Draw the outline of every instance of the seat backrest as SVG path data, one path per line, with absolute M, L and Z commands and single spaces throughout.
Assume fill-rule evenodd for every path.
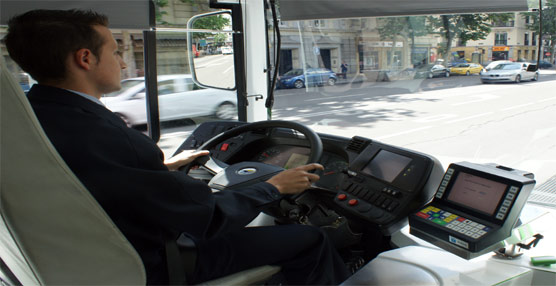
M 91 195 L 71 171 L 56 151 L 42 129 L 25 95 L 0 58 L 1 71 L 0 100 L 0 209 L 1 215 L 0 228 L 1 258 L 23 285 L 37 284 L 76 285 L 82 284 L 97 285 L 144 285 L 146 281 L 144 267 L 138 254 Z

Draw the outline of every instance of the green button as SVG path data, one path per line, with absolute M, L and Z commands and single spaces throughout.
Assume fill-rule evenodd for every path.
M 442 225 L 446 225 L 448 223 L 440 219 L 433 219 L 432 221 L 438 224 Z

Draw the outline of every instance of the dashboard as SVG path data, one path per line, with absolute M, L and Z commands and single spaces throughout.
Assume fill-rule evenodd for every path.
M 282 144 L 268 147 L 259 152 L 250 160 L 253 161 L 260 162 L 277 166 L 287 169 L 294 168 L 306 164 L 310 150 L 309 148 L 292 145 L 286 145 Z M 337 154 L 328 151 L 324 151 L 320 163 L 326 168 L 323 170 L 317 170 L 315 173 L 320 176 L 320 180 L 315 183 L 316 186 L 333 191 L 339 190 L 343 174 L 347 169 L 349 165 L 348 159 Z
M 362 221 L 366 228 L 370 226 L 377 227 L 384 235 L 389 235 L 407 224 L 407 215 L 431 201 L 444 171 L 438 160 L 428 155 L 358 136 L 348 138 L 318 133 L 324 147 L 320 162 L 326 169 L 315 172 L 321 177 L 312 188 L 284 204 L 273 216 L 282 216 L 283 221 L 298 222 L 302 221 L 315 225 L 326 224 L 322 221 L 339 221 L 341 217 L 347 218 L 347 224 L 353 225 L 355 221 Z M 287 128 L 274 128 L 248 131 L 226 139 L 211 148 L 211 156 L 230 165 L 253 162 L 276 166 L 285 169 L 293 168 L 307 163 L 310 151 L 308 142 L 302 134 Z M 233 128 L 247 124 L 240 122 L 206 122 L 200 125 L 180 147 L 177 152 L 186 149 L 196 149 L 215 136 Z M 337 218 L 328 220 L 329 216 Z

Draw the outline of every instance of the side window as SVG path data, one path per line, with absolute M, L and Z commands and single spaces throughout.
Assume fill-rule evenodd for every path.
M 165 81 L 162 81 L 158 83 L 158 95 L 164 95 L 173 93 L 177 92 L 175 90 L 175 84 L 174 80 L 169 80 Z
M 190 78 L 186 78 L 184 81 L 185 90 L 189 90 L 187 91 L 193 90 L 197 90 L 202 88 L 193 83 L 193 80 Z

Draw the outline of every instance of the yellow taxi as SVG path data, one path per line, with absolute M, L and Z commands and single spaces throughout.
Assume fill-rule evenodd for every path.
M 479 74 L 483 69 L 483 68 L 480 64 L 470 63 L 461 63 L 450 68 L 450 73 L 453 74 L 467 75 L 474 74 Z

